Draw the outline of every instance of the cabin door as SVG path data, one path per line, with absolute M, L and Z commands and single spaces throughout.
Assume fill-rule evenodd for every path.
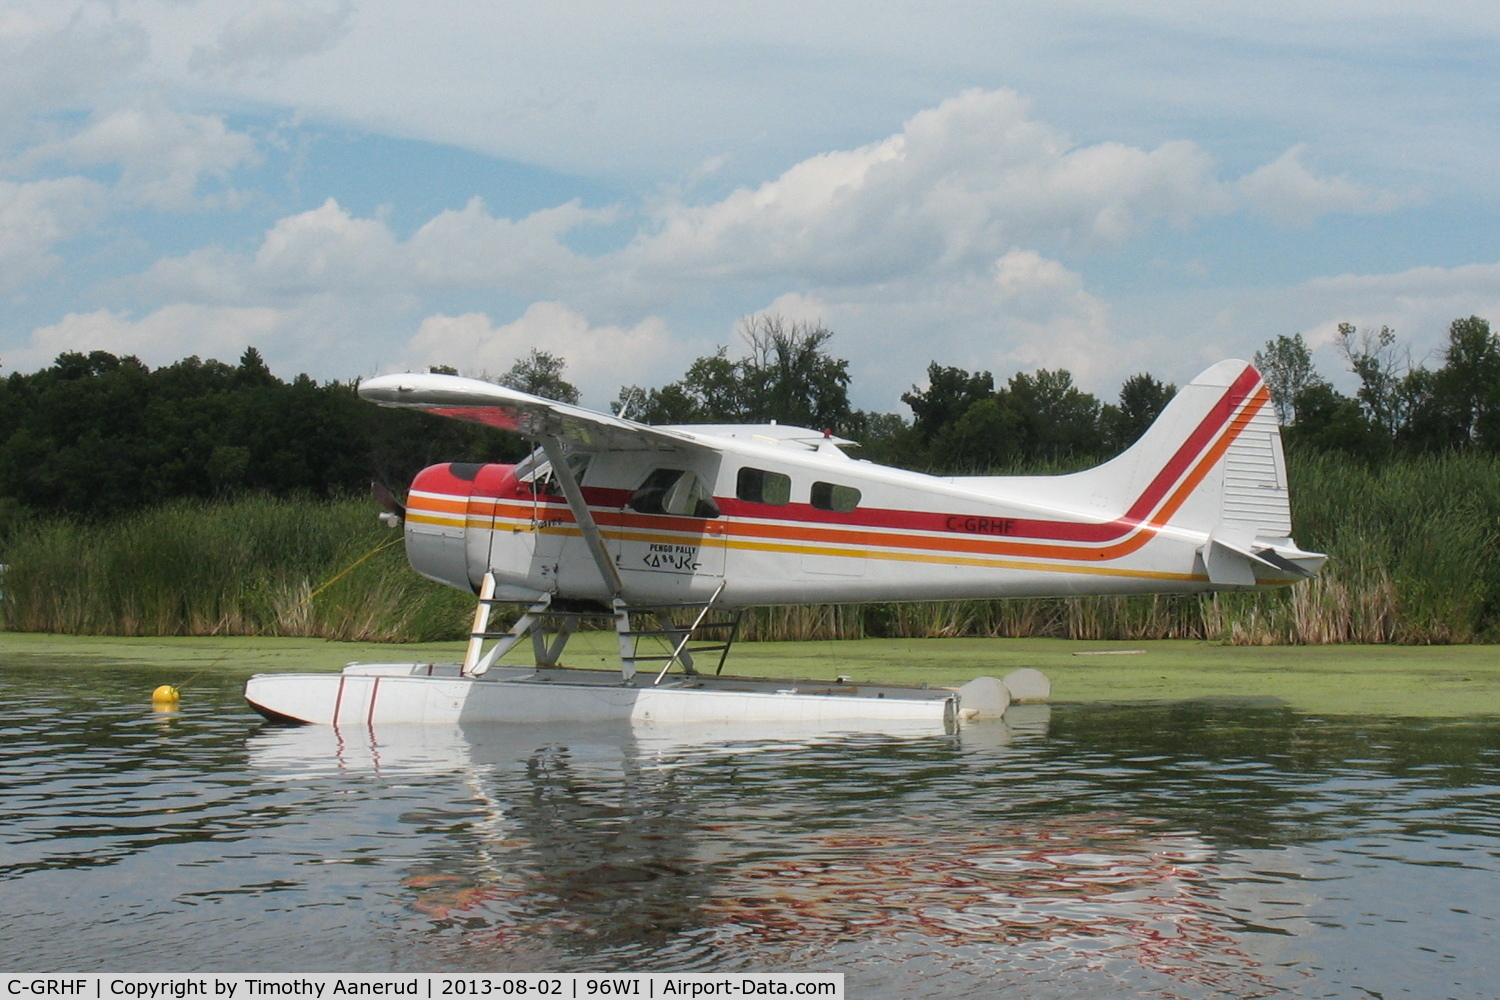
M 653 470 L 622 511 L 625 522 L 611 546 L 624 580 L 635 574 L 663 575 L 681 578 L 704 577 L 718 578 L 724 576 L 727 531 L 709 491 L 693 471 L 665 468 Z

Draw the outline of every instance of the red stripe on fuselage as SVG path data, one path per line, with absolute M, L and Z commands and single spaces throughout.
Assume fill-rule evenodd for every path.
M 964 525 L 953 526 L 953 519 L 971 520 L 978 516 L 862 507 L 846 514 L 821 510 L 806 504 L 766 505 L 729 498 L 714 498 L 725 515 L 740 519 L 821 523 L 845 527 L 863 527 L 988 535 L 1002 537 L 1101 543 L 1117 539 L 1145 523 L 1190 465 L 1253 393 L 1261 379 L 1253 367 L 1248 365 L 1121 517 L 1101 524 L 1011 517 L 976 530 Z M 622 508 L 628 500 L 631 491 L 585 486 L 582 491 L 591 507 Z M 640 520 L 630 517 L 631 525 L 669 527 L 658 514 Z M 571 522 L 571 513 L 564 507 L 550 511 L 548 517 Z M 679 530 L 695 530 L 702 522 L 696 519 L 672 519 L 684 522 Z M 562 498 L 543 495 L 542 500 L 564 505 Z
M 1241 374 L 1182 444 L 1167 463 L 1122 517 L 1110 522 L 1095 524 L 1019 519 L 1014 522 L 1015 534 L 1022 537 L 1088 542 L 1112 541 L 1144 523 L 1195 459 L 1251 395 L 1260 381 L 1258 371 L 1247 365 Z

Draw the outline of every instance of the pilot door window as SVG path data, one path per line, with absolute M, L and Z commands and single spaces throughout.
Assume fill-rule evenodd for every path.
M 856 509 L 862 496 L 861 491 L 856 488 L 819 481 L 812 484 L 810 495 L 810 503 L 815 509 L 848 514 Z
M 531 467 L 517 473 L 517 480 L 523 483 L 531 483 L 537 493 L 560 496 L 564 493 L 553 471 L 551 461 L 536 461 L 540 455 L 538 451 L 529 460 Z M 582 484 L 586 476 L 592 458 L 592 454 L 576 452 L 568 455 L 565 461 L 576 482 Z
M 628 505 L 631 510 L 641 513 L 711 518 L 720 516 L 720 510 L 696 474 L 690 471 L 671 469 L 656 469 L 632 495 Z
M 791 479 L 788 475 L 744 466 L 738 472 L 736 484 L 736 494 L 738 499 L 749 502 L 773 505 L 785 505 L 790 502 L 791 488 Z

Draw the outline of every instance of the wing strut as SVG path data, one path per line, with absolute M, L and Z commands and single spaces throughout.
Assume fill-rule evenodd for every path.
M 552 435 L 541 435 L 539 439 L 545 454 L 550 461 L 553 474 L 562 488 L 566 499 L 591 553 L 613 598 L 622 597 L 623 585 L 613 559 L 606 549 L 601 535 L 571 469 L 567 465 L 562 442 Z

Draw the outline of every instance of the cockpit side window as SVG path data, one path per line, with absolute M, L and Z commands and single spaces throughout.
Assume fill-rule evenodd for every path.
M 655 469 L 632 495 L 628 505 L 630 509 L 640 513 L 659 514 L 705 518 L 720 517 L 720 510 L 696 474 L 690 471 L 671 469 Z
M 810 492 L 810 504 L 816 509 L 834 512 L 847 513 L 855 510 L 861 499 L 861 490 L 851 487 L 819 481 L 813 483 Z
M 790 502 L 791 480 L 788 475 L 749 467 L 742 467 L 737 474 L 736 493 L 738 499 L 750 502 L 773 505 L 784 505 Z

